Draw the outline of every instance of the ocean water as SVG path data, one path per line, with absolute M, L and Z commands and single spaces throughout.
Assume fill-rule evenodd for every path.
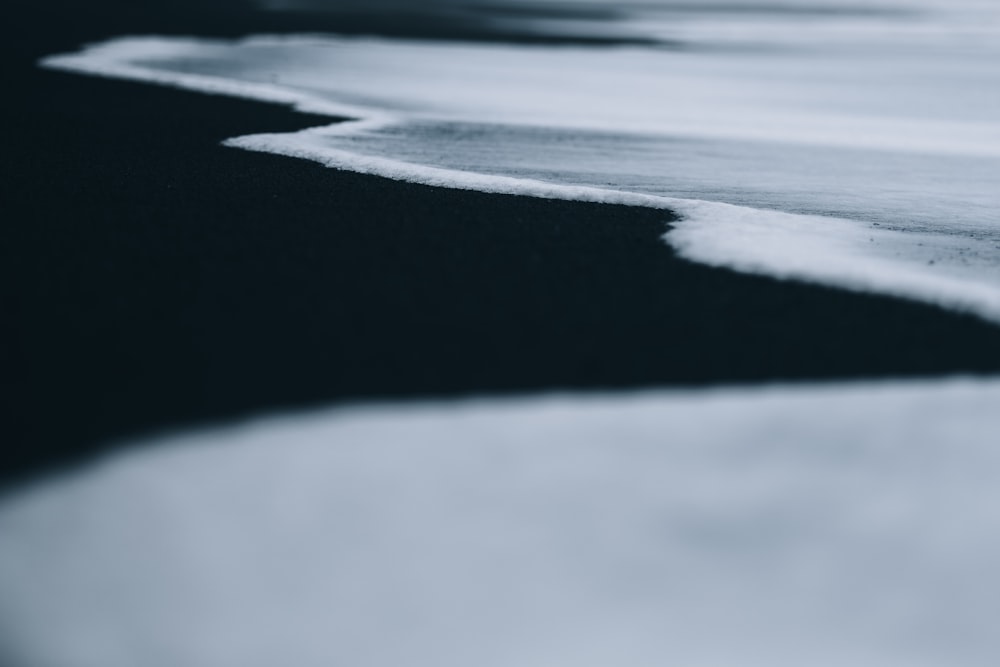
M 986 667 L 1000 661 L 997 490 L 1000 387 L 996 380 L 945 379 L 934 381 L 781 386 L 343 407 L 142 442 L 112 458 L 5 496 L 0 503 L 0 662 L 18 667 L 410 665 L 784 667 Z M 926 301 L 1000 322 L 1000 57 L 1000 5 L 994 2 L 866 1 L 698 2 L 540 3 L 440 3 L 519 30 L 627 39 L 631 46 L 524 46 L 308 35 L 252 36 L 237 41 L 131 35 L 45 59 L 42 66 L 279 103 L 353 120 L 293 133 L 232 137 L 231 147 L 290 155 L 391 178 L 495 192 L 647 205 L 681 213 L 664 241 L 695 262 Z M 274 0 L 273 8 L 323 4 L 321 0 Z
M 1000 23 L 997 3 L 920 1 L 857 5 L 800 3 L 641 3 L 616 6 L 618 19 L 506 18 L 543 32 L 649 38 L 651 46 L 589 47 L 503 45 L 311 36 L 257 36 L 235 41 L 146 37 L 124 38 L 44 60 L 45 66 L 261 99 L 356 120 L 294 133 L 233 137 L 229 146 L 300 156 L 336 166 L 422 182 L 543 196 L 631 202 L 673 209 L 685 217 L 665 239 L 686 258 L 730 268 L 912 298 L 1000 320 Z

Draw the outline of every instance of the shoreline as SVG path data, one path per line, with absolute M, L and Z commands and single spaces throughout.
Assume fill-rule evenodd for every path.
M 2 298 L 8 324 L 3 331 L 9 433 L 0 482 L 86 459 L 129 437 L 242 418 L 267 411 L 372 400 L 520 394 L 524 392 L 693 387 L 767 382 L 947 376 L 1000 372 L 1000 329 L 976 318 L 917 303 L 747 275 L 679 260 L 660 239 L 667 227 L 664 211 L 438 188 L 335 170 L 305 161 L 223 147 L 219 142 L 236 135 L 301 129 L 330 119 L 263 103 L 41 70 L 33 58 L 72 49 L 71 43 L 30 42 L 30 34 L 3 51 L 14 93 L 4 111 L 8 126 L 17 129 L 2 169 L 10 200 Z M 103 37 L 96 24 L 75 26 L 87 42 Z

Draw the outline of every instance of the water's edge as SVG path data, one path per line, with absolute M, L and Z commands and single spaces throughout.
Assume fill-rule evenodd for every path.
M 381 155 L 370 155 L 337 148 L 329 139 L 359 136 L 401 123 L 393 114 L 334 101 L 280 85 L 236 80 L 207 74 L 173 71 L 143 64 L 143 59 L 198 46 L 203 40 L 133 36 L 91 46 L 78 53 L 50 56 L 39 61 L 44 68 L 163 85 L 210 94 L 224 95 L 289 106 L 296 111 L 338 118 L 337 123 L 292 133 L 246 135 L 224 141 L 226 146 L 311 160 L 330 167 L 420 184 L 533 197 L 649 207 L 672 212 L 678 216 L 663 237 L 683 259 L 728 269 L 916 300 L 961 312 L 973 314 L 995 323 L 1000 322 L 1000 285 L 961 273 L 929 272 L 899 260 L 892 248 L 942 245 L 941 239 L 932 234 L 906 233 L 877 228 L 855 220 L 777 212 L 713 202 L 668 197 L 614 189 L 558 184 L 539 180 L 429 166 Z

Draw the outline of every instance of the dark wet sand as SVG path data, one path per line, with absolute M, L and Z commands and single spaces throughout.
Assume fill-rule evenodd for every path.
M 710 269 L 677 259 L 659 239 L 668 221 L 662 212 L 446 190 L 326 169 L 312 163 L 220 147 L 220 140 L 243 133 L 288 130 L 328 121 L 269 105 L 39 70 L 35 59 L 116 33 L 237 34 L 267 29 L 268 16 L 226 21 L 179 9 L 167 20 L 140 7 L 124 14 L 92 14 L 53 26 L 36 10 L 22 10 L 15 35 L 3 48 L 3 76 L 13 89 L 3 103 L 2 193 L 0 375 L 5 393 L 1 480 L 13 480 L 102 451 L 123 438 L 287 408 L 348 401 L 570 389 L 599 389 L 996 372 L 1000 367 L 1000 328 L 927 306 Z M 270 30 L 317 30 L 285 17 Z

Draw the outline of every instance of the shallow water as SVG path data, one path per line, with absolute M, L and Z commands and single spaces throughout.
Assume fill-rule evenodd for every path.
M 920 299 L 1000 320 L 1000 67 L 1000 9 L 979 3 L 896 2 L 854 7 L 802 3 L 782 6 L 649 4 L 618 6 L 619 21 L 590 21 L 611 30 L 664 40 L 669 46 L 577 47 L 514 46 L 309 36 L 255 37 L 233 42 L 192 39 L 127 38 L 44 61 L 47 66 L 136 79 L 279 102 L 360 120 L 296 133 L 233 138 L 229 145 L 306 157 L 336 166 L 444 185 L 564 197 L 634 202 L 673 208 L 686 217 L 666 239 L 689 260 Z M 579 29 L 580 20 L 518 18 L 525 25 L 543 22 L 547 31 Z M 767 237 L 767 244 L 742 243 L 746 234 Z M 767 212 L 803 215 L 799 223 Z M 703 201 L 740 207 L 710 207 Z
M 960 382 L 781 387 L 702 392 L 668 392 L 349 408 L 267 420 L 153 442 L 68 478 L 55 480 L 0 504 L 0 644 L 17 667 L 244 667 L 353 665 L 390 666 L 658 665 L 989 667 L 1000 657 L 997 506 L 1000 383 Z

